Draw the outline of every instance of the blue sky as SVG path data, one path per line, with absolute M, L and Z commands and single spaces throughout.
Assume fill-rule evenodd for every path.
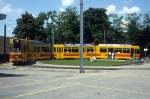
M 23 12 L 27 11 L 31 13 L 35 16 L 40 12 L 51 10 L 55 10 L 62 11 L 67 7 L 70 6 L 74 6 L 78 8 L 79 8 L 79 1 L 81 0 L 0 0 L 0 13 L 3 13 L 7 14 L 7 18 L 5 21 L 1 21 L 0 26 L 0 35 L 3 35 L 3 26 L 5 22 L 7 25 L 7 36 L 12 36 L 12 32 L 14 28 L 16 25 L 16 19 L 20 17 Z M 84 0 L 84 9 L 88 9 L 90 7 L 105 8 L 108 10 L 107 14 L 115 13 L 123 15 L 124 14 L 129 13 L 135 13 L 133 12 L 142 13 L 148 12 L 149 13 L 150 8 L 149 3 L 150 5 L 150 0 Z

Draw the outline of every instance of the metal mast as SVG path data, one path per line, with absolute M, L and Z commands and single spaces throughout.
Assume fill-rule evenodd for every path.
M 83 0 L 80 0 L 80 73 L 84 73 L 85 72 L 83 66 Z

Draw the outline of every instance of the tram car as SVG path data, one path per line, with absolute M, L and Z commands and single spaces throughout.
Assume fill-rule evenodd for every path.
M 126 60 L 129 59 L 140 59 L 140 46 L 135 46 L 128 44 L 103 44 L 95 45 L 85 44 L 83 47 L 83 58 L 87 58 L 94 57 L 98 59 L 111 59 L 109 58 Z M 53 52 L 53 57 L 57 59 L 73 59 L 80 58 L 80 47 L 79 43 L 77 46 L 77 44 L 73 45 L 71 44 L 63 45 L 57 44 L 59 45 L 54 45 Z
M 50 59 L 51 54 L 50 51 L 50 45 L 46 43 L 40 42 L 42 41 L 31 40 L 19 39 L 15 38 L 11 38 L 10 41 L 10 47 L 9 58 L 9 62 L 11 62 L 15 64 L 27 63 L 27 62 L 39 60 L 43 60 Z

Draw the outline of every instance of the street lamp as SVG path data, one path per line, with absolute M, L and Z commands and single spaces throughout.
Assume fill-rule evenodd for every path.
M 148 48 L 144 48 L 145 58 L 146 58 L 148 50 Z
M 84 73 L 85 71 L 83 67 L 83 0 L 80 0 L 80 73 Z
M 4 41 L 3 46 L 4 50 L 3 48 L 4 53 L 3 51 L 4 55 L 4 61 L 6 61 L 6 23 L 4 26 L 4 39 L 3 43 Z M 0 14 L 0 20 L 5 20 L 6 18 L 6 14 Z
M 106 41 L 106 34 L 104 24 L 103 25 L 103 42 L 105 45 Z

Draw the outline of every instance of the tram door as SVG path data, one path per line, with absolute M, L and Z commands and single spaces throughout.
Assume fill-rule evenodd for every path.
M 114 49 L 112 48 L 108 48 L 108 58 L 110 59 L 114 59 L 115 57 Z
M 57 59 L 63 59 L 63 47 L 57 47 Z
M 131 50 L 131 58 L 135 58 L 135 52 L 133 48 Z

